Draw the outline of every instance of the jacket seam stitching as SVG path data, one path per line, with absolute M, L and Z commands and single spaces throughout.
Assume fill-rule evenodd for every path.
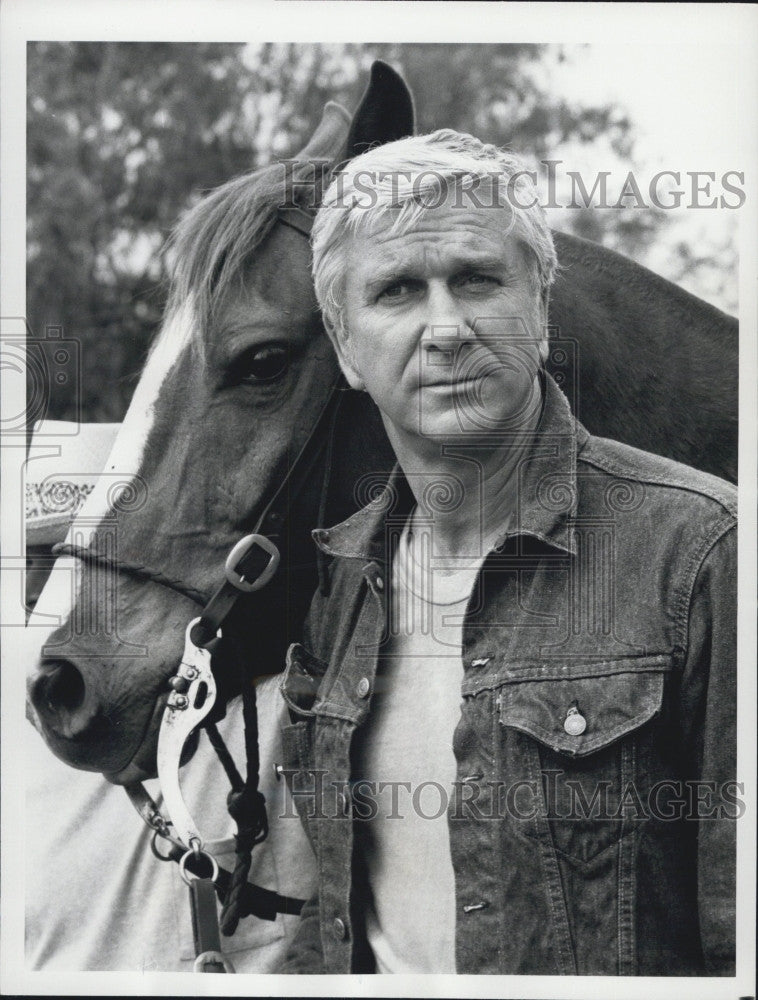
M 628 658 L 617 660 L 603 661 L 595 665 L 591 673 L 567 673 L 562 676 L 536 676 L 526 673 L 534 668 L 524 668 L 524 676 L 513 676 L 509 674 L 489 674 L 474 682 L 463 683 L 463 696 L 476 696 L 483 692 L 525 683 L 548 683 L 558 681 L 570 681 L 616 675 L 624 673 L 666 673 L 673 669 L 670 661 L 675 657 L 675 647 L 666 651 L 649 656 Z M 621 666 L 613 667 L 617 662 Z
M 689 621 L 694 592 L 695 584 L 708 556 L 729 531 L 736 529 L 736 522 L 732 519 L 726 524 L 722 523 L 718 531 L 703 538 L 699 547 L 693 555 L 687 568 L 683 585 L 677 603 L 677 631 L 680 647 L 685 653 L 685 659 L 689 640 Z
M 584 448 L 578 457 L 582 462 L 608 474 L 635 482 L 667 487 L 696 495 L 712 501 L 733 517 L 736 516 L 735 505 L 726 500 L 714 491 L 708 489 L 705 484 L 698 486 L 674 481 L 669 477 L 644 473 L 640 470 L 632 470 L 608 461 L 604 461 L 593 455 L 585 455 Z
M 562 879 L 553 836 L 547 818 L 535 816 L 534 820 L 539 857 L 544 878 L 543 883 L 554 928 L 559 959 L 559 975 L 576 974 L 576 960 L 571 946 L 568 916 Z M 530 780 L 540 789 L 542 805 L 547 809 L 539 767 L 540 763 L 539 750 L 534 747 L 527 752 L 526 765 Z M 555 896 L 560 895 L 560 913 Z

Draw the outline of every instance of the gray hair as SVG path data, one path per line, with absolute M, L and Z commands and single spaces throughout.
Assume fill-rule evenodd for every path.
M 422 214 L 443 204 L 452 184 L 462 195 L 468 191 L 473 204 L 481 204 L 475 192 L 482 182 L 490 181 L 490 196 L 498 198 L 489 205 L 509 212 L 503 232 L 513 231 L 531 252 L 535 262 L 541 292 L 545 298 L 556 273 L 557 257 L 544 211 L 539 204 L 534 178 L 517 156 L 467 134 L 445 129 L 425 135 L 406 138 L 370 149 L 352 160 L 336 175 L 325 194 L 312 229 L 314 288 L 329 336 L 345 333 L 344 312 L 344 281 L 347 267 L 345 237 L 367 229 L 382 219 L 393 218 L 391 232 L 399 234 L 410 231 Z

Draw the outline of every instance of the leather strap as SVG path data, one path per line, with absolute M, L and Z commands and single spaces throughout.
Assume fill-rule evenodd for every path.
M 282 224 L 294 230 L 309 239 L 311 235 L 312 227 L 315 216 L 311 213 L 304 209 L 295 206 L 280 207 L 277 211 L 277 220 Z
M 219 926 L 217 915 L 217 907 L 215 887 L 212 879 L 193 878 L 189 886 L 193 934 L 195 950 L 197 955 L 207 951 L 221 951 L 221 944 Z
M 196 972 L 209 973 L 233 973 L 234 969 L 227 957 L 222 953 L 214 883 L 211 879 L 199 878 L 191 880 L 189 887 L 193 934 L 196 957 L 194 968 Z

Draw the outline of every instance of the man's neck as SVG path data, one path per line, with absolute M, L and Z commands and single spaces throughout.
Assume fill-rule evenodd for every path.
M 540 419 L 542 392 L 534 394 L 540 402 L 527 416 L 517 434 L 493 435 L 490 441 L 480 439 L 469 446 L 464 440 L 449 444 L 427 438 L 398 434 L 393 427 L 387 426 L 388 435 L 417 503 L 414 521 L 432 523 L 433 556 L 465 557 L 485 555 L 506 531 L 517 507 L 520 464 L 527 455 Z

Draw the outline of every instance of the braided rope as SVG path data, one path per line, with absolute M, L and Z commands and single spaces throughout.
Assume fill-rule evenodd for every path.
M 233 785 L 227 799 L 227 807 L 238 828 L 235 837 L 236 862 L 228 892 L 223 904 L 220 920 L 221 930 L 225 937 L 233 935 L 239 922 L 250 911 L 244 906 L 247 881 L 251 866 L 253 848 L 266 839 L 268 832 L 268 821 L 264 796 L 258 789 L 260 765 L 255 687 L 251 684 L 243 689 L 243 711 L 247 765 L 247 777 L 242 787 Z
M 241 790 L 244 786 L 244 782 L 237 768 L 233 758 L 226 745 L 219 731 L 215 722 L 211 721 L 206 723 L 205 730 L 211 744 L 216 753 L 218 758 L 224 769 L 230 784 L 232 790 L 237 791 Z
M 58 543 L 51 548 L 54 555 L 72 556 L 86 565 L 96 566 L 117 571 L 133 578 L 153 582 L 176 592 L 201 606 L 206 605 L 208 598 L 204 592 L 187 584 L 182 581 L 173 579 L 160 571 L 152 569 L 145 564 L 127 561 L 112 559 L 82 546 L 74 545 L 67 543 Z

